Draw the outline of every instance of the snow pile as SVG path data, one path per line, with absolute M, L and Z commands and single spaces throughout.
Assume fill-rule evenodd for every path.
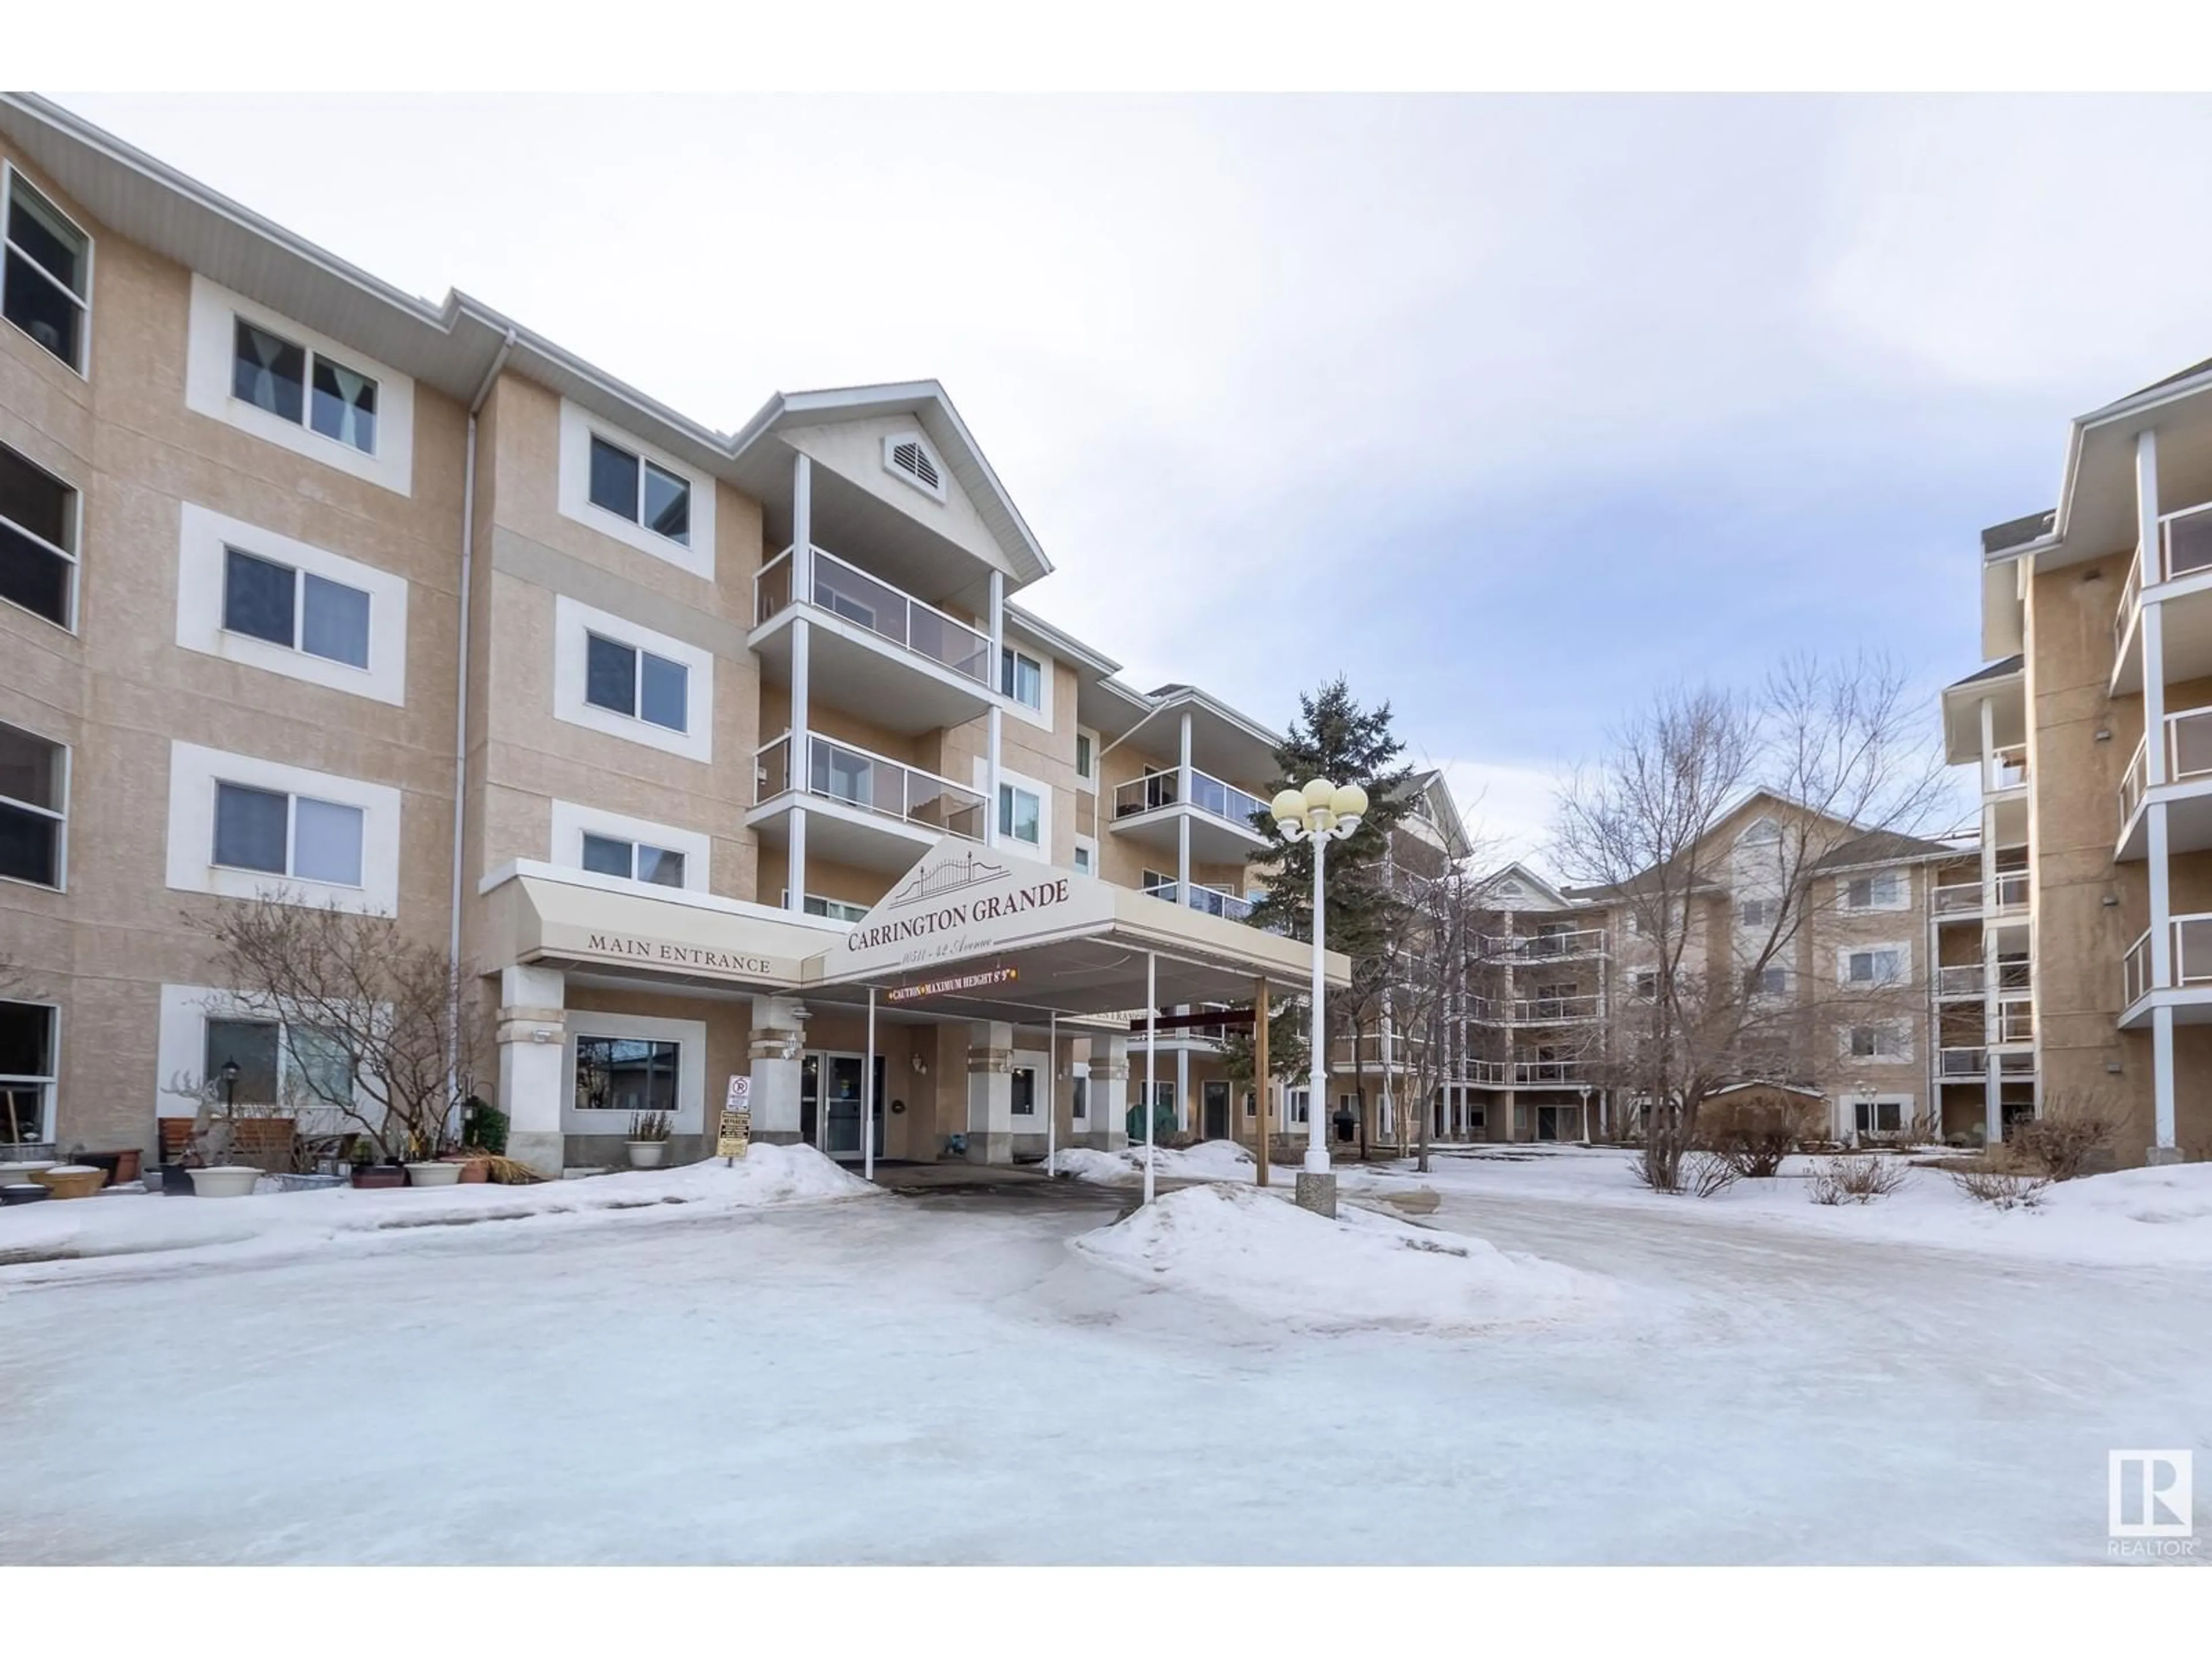
M 1533 1256 L 1502 1252 L 1482 1239 L 1414 1226 L 1394 1218 L 1347 1206 L 1334 1223 L 1256 1188 L 1220 1184 L 1176 1190 L 1122 1220 L 1072 1240 L 1071 1248 L 1096 1262 L 1160 1286 L 1228 1301 L 1264 1319 L 1333 1329 L 1366 1326 L 1445 1332 L 1563 1317 L 1586 1311 L 1611 1294 L 1603 1280 Z
M 2212 1162 L 2128 1170 L 2056 1184 L 2044 1190 L 2040 1206 L 2051 1219 L 2074 1224 L 2144 1224 L 2173 1230 L 2161 1242 L 2178 1245 L 2185 1237 L 2203 1253 L 2212 1254 Z
M 257 1255 L 287 1256 L 338 1237 L 492 1222 L 603 1219 L 627 1212 L 697 1214 L 744 1211 L 878 1194 L 881 1190 L 850 1174 L 812 1147 L 756 1144 L 731 1167 L 716 1158 L 684 1167 L 516 1187 L 485 1183 L 441 1188 L 358 1190 L 349 1188 L 222 1200 L 117 1194 L 79 1200 L 47 1202 L 0 1211 L 0 1267 L 45 1261 L 230 1247 Z
M 1156 1179 L 1250 1182 L 1255 1178 L 1257 1167 L 1253 1154 L 1232 1140 L 1217 1139 L 1183 1150 L 1157 1146 L 1151 1149 Z M 1065 1148 L 1056 1151 L 1048 1165 L 1048 1172 L 1103 1184 L 1127 1185 L 1140 1182 L 1146 1149 L 1140 1143 L 1114 1153 L 1086 1148 Z

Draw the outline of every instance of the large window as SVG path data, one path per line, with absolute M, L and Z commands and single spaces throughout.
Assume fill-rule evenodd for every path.
M 216 786 L 216 819 L 212 863 L 219 866 L 350 887 L 362 885 L 364 812 L 360 807 L 220 781 Z
M 83 374 L 89 308 L 90 242 L 88 236 L 10 167 L 7 173 L 4 262 L 0 262 L 0 314 L 71 368 Z
M 683 853 L 645 844 L 586 832 L 582 836 L 582 864 L 585 870 L 673 888 L 684 886 L 685 858 Z
M 1000 783 L 999 804 L 999 831 L 1001 836 L 1035 846 L 1040 845 L 1042 807 L 1039 795 L 1010 784 Z
M 1038 660 L 1010 647 L 1002 647 L 1000 690 L 1002 694 L 1032 709 L 1040 709 L 1042 705 L 1042 669 Z
M 64 746 L 18 728 L 0 724 L 0 877 L 58 889 L 62 886 L 69 756 Z
M 580 1035 L 576 1039 L 574 1103 L 575 1110 L 625 1114 L 647 1111 L 676 1112 L 681 1047 L 678 1042 L 634 1038 Z M 607 1133 L 617 1133 L 620 1126 L 611 1124 Z
M 365 592 L 231 547 L 225 550 L 223 625 L 227 630 L 364 670 L 369 661 L 370 596 Z
M 1849 879 L 1844 885 L 1843 908 L 1851 910 L 1905 908 L 1906 900 L 1904 875 L 1901 872 L 1889 871 Z
M 1854 1058 L 1899 1058 L 1905 1053 L 1905 1035 L 1893 1025 L 1866 1025 L 1852 1027 L 1850 1032 L 1849 1050 Z
M 1903 1120 L 1903 1103 L 1898 1099 L 1870 1100 L 1861 1098 L 1855 1103 L 1855 1119 L 1856 1130 L 1861 1135 L 1894 1133 L 1901 1129 Z
M 235 1063 L 239 1073 L 230 1085 L 230 1097 L 237 1105 L 334 1107 L 354 1098 L 354 1067 L 343 1044 L 329 1031 L 305 1026 L 286 1027 L 275 1021 L 212 1017 L 205 1024 L 204 1079 L 220 1096 L 224 1088 L 223 1066 Z
M 588 498 L 593 505 L 681 544 L 690 545 L 690 487 L 689 482 L 594 434 L 590 441 Z
M 377 381 L 311 349 L 301 346 L 240 318 L 234 321 L 232 392 L 237 399 L 370 455 L 376 453 Z
M 12 1144 L 46 1141 L 57 1071 L 54 1009 L 41 1004 L 0 1001 L 0 1140 Z
M 1903 978 L 1905 958 L 1902 950 L 1890 947 L 1848 952 L 1846 957 L 1844 977 L 1849 983 L 1879 985 L 1893 984 Z
M 687 730 L 688 671 L 685 665 L 592 633 L 587 636 L 586 702 L 605 709 L 635 718 L 679 732 Z
M 1012 1112 L 1018 1115 L 1035 1115 L 1036 1102 L 1036 1071 L 1034 1067 L 1018 1066 L 1012 1069 L 1011 1075 Z
M 77 490 L 4 446 L 0 446 L 0 597 L 65 629 L 73 628 L 79 507 Z

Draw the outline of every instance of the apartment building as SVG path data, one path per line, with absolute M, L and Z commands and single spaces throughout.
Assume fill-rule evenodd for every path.
M 1983 532 L 1982 670 L 1949 687 L 1942 698 L 1949 759 L 1980 770 L 1985 823 L 2000 830 L 1981 873 L 1990 938 L 1984 957 L 2026 1008 L 2009 1030 L 2027 1035 L 2026 1059 L 1987 1079 L 1991 1116 L 2090 1103 L 2120 1117 L 2122 1159 L 2169 1163 L 2212 1146 L 2212 363 L 2207 362 L 2075 419 L 2068 431 L 2057 506 Z
M 191 1115 L 196 1083 L 235 1062 L 242 1099 L 277 1099 L 331 1055 L 210 979 L 208 922 L 223 908 L 270 894 L 386 915 L 463 965 L 462 1059 L 513 1121 L 511 1150 L 544 1171 L 616 1161 L 633 1110 L 670 1111 L 679 1157 L 698 1149 L 735 1079 L 745 1079 L 756 1133 L 855 1158 L 1015 1157 L 1072 1137 L 1116 1144 L 1132 1078 L 1170 1068 L 1179 1113 L 1214 1107 L 1198 1055 L 1130 1054 L 1130 1011 L 1249 1002 L 1256 982 L 1303 982 L 1306 949 L 1243 923 L 1273 735 L 1192 686 L 1135 690 L 1108 659 L 1014 604 L 1052 568 L 974 436 L 934 381 L 779 395 L 730 434 L 677 413 L 467 295 L 432 305 L 393 289 L 42 100 L 0 96 L 0 1085 L 24 1140 L 150 1147 L 159 1118 Z

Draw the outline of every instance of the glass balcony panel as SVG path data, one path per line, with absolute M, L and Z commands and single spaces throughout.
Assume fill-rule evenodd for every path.
M 2168 717 L 2172 775 L 2176 781 L 2212 774 L 2212 708 L 2197 708 Z
M 2171 580 L 2212 568 L 2212 505 L 2197 507 L 2168 517 L 2163 524 L 2166 576 Z

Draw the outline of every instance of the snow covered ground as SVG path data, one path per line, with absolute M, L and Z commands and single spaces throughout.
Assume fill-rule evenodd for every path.
M 1136 1562 L 2093 1561 L 2105 1559 L 2107 1449 L 2212 1446 L 2212 1285 L 2197 1178 L 2082 1183 L 2044 1216 L 1954 1214 L 1939 1190 L 1832 1213 L 1792 1194 L 1663 1200 L 1634 1190 L 1613 1154 L 1547 1153 L 1540 1160 L 1439 1159 L 1435 1234 L 1352 1210 L 1327 1243 L 1277 1195 L 1193 1188 L 1111 1233 L 1121 1189 L 1054 1182 L 1024 1200 L 830 1197 L 850 1191 L 798 1155 L 765 1208 L 738 1194 L 463 1225 L 304 1225 L 185 1249 L 0 1268 L 0 1561 Z M 465 1194 L 314 1194 L 225 1202 L 118 1198 L 0 1213 L 0 1250 L 69 1211 L 218 1212 L 313 1204 L 349 1215 L 525 1197 L 480 1188 Z M 712 1181 L 705 1169 L 544 1188 L 543 1204 Z M 1419 1331 L 1403 1323 L 1408 1277 L 1442 1273 L 1413 1294 L 1471 1312 Z M 1407 1176 L 1356 1172 L 1347 1197 L 1419 1184 Z M 2119 1249 L 2139 1233 L 2169 1241 L 2165 1266 Z M 1407 1248 L 1423 1236 L 1465 1255 Z

